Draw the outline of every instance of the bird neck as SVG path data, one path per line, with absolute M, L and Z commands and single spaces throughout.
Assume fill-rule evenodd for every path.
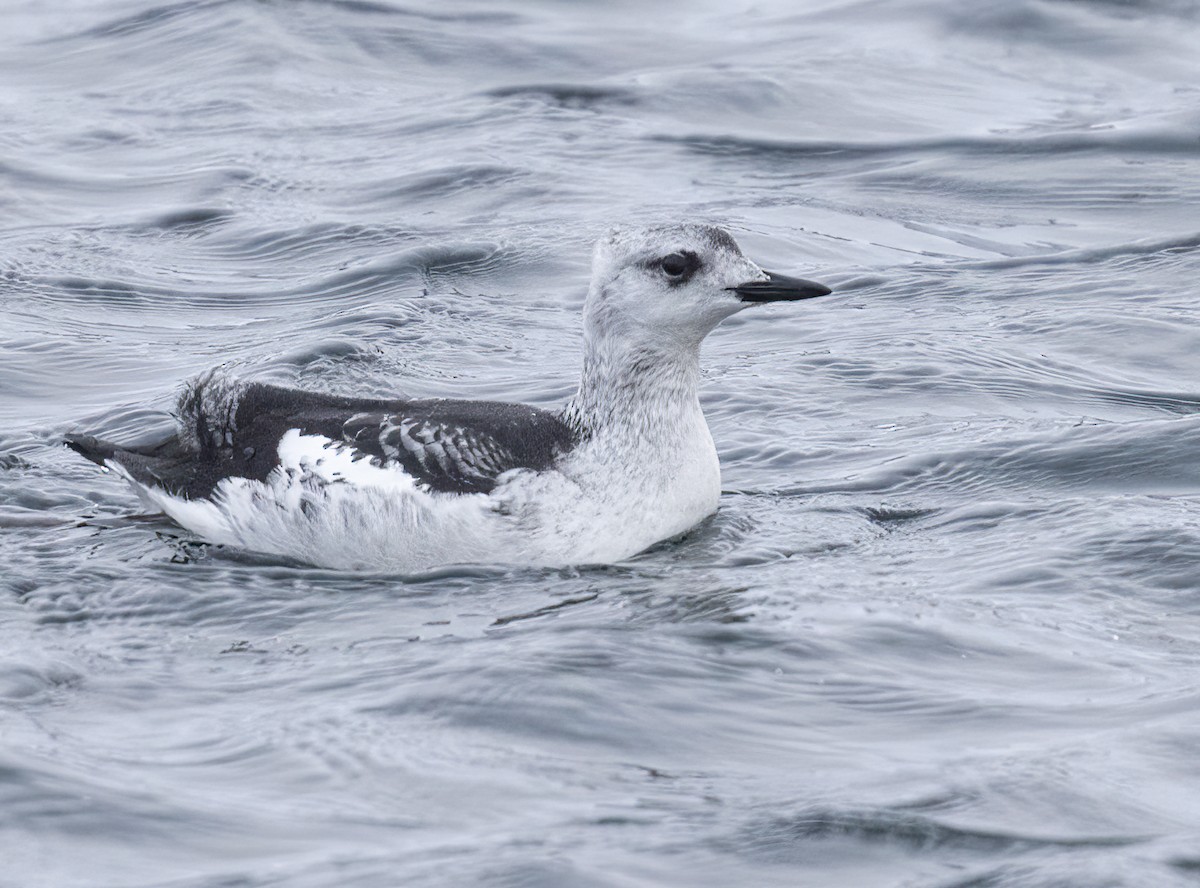
M 612 337 L 586 335 L 579 390 L 564 408 L 563 417 L 581 436 L 590 437 L 612 430 L 634 433 L 632 438 L 659 439 L 684 433 L 691 419 L 703 421 L 698 398 L 699 364 L 699 344 L 659 343 L 644 341 L 617 341 Z

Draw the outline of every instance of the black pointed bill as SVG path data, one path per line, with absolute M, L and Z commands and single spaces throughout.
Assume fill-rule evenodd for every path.
M 769 276 L 767 280 L 753 281 L 727 288 L 735 293 L 745 302 L 797 301 L 827 295 L 833 292 L 830 288 L 816 282 L 768 272 L 764 272 Z

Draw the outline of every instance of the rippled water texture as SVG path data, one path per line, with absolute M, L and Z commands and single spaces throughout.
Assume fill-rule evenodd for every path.
M 10 1 L 0 31 L 0 878 L 2 886 L 555 886 L 957 886 L 1042 888 L 1200 885 L 1200 52 L 1200 10 L 1189 0 L 690 4 L 211 0 L 173 4 Z M 721 513 L 690 537 L 607 569 L 544 572 L 481 566 L 412 578 L 334 574 L 216 550 L 149 516 L 121 484 L 57 445 L 62 433 L 83 427 L 127 442 L 151 439 L 184 378 L 223 363 L 245 376 L 326 390 L 515 399 L 552 407 L 573 389 L 591 240 L 611 223 L 721 221 L 764 266 L 835 284 L 834 297 L 743 313 L 706 346 L 704 399 L 725 470 Z

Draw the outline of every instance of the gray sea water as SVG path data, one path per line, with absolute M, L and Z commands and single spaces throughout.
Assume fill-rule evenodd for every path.
M 206 888 L 436 886 L 912 886 L 1010 888 L 1200 886 L 1200 7 L 1189 0 L 843 0 L 667 3 L 206 0 L 7 1 L 0 42 L 0 885 Z M 140 508 L 124 485 L 59 446 L 63 432 L 85 429 L 130 442 L 154 438 L 183 379 L 223 363 L 247 377 L 333 391 L 561 402 L 574 387 L 591 241 L 613 223 L 719 221 L 766 267 L 834 284 L 834 297 L 743 313 L 707 343 L 703 399 L 725 472 L 720 514 L 688 538 L 606 569 L 543 571 L 482 565 L 408 577 L 333 573 L 215 550 Z

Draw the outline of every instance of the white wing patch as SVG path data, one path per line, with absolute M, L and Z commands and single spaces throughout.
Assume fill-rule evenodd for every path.
M 361 455 L 356 456 L 354 451 L 341 443 L 319 435 L 303 435 L 297 428 L 284 433 L 278 445 L 278 455 L 281 469 L 287 472 L 297 472 L 299 480 L 316 480 L 327 484 L 342 483 L 364 488 L 384 489 L 394 493 L 412 492 L 416 490 L 416 480 L 397 463 L 388 463 L 382 466 L 374 464 L 369 456 Z

